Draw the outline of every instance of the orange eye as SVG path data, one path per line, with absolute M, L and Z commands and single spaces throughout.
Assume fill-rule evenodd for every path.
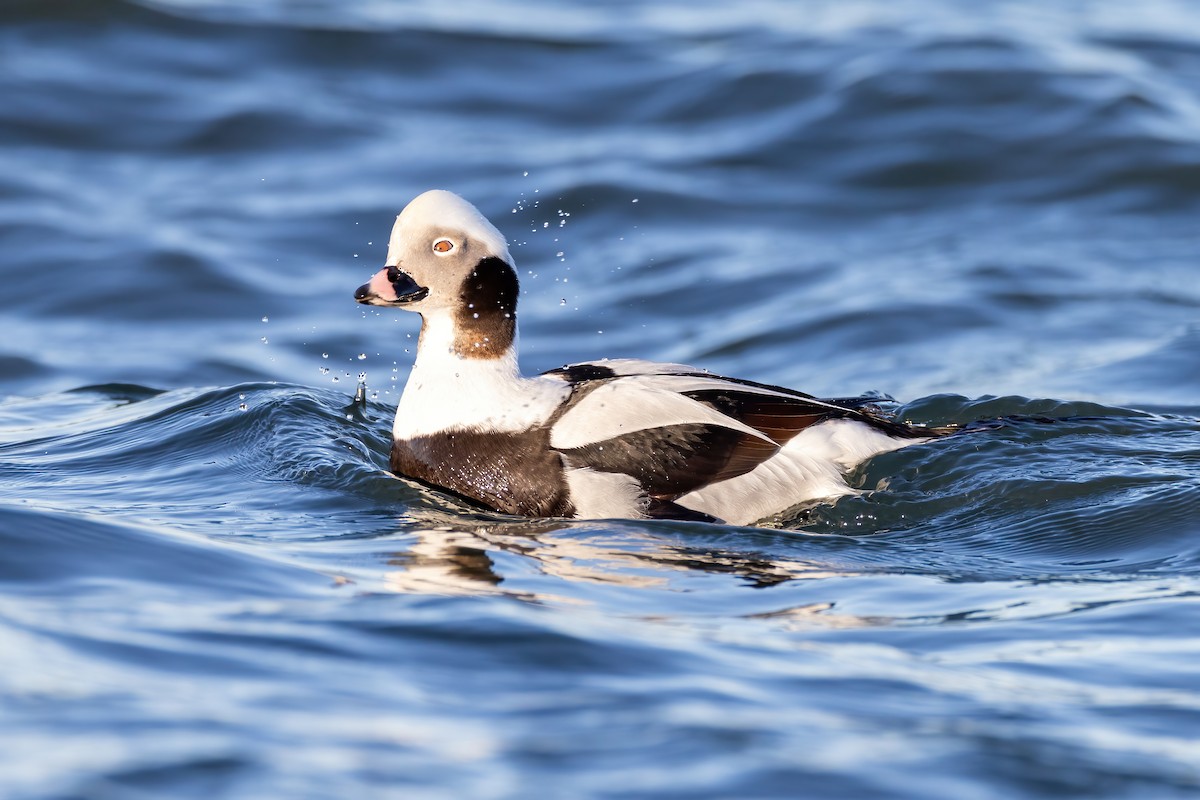
M 452 251 L 455 247 L 454 243 L 447 239 L 439 239 L 432 246 L 432 248 L 435 252 L 444 254 Z

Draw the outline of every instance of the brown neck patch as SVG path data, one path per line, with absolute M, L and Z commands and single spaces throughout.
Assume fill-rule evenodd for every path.
M 519 288 L 516 273 L 510 265 L 498 257 L 489 257 L 481 260 L 464 280 L 459 291 L 459 304 L 455 316 L 455 353 L 464 358 L 492 359 L 502 357 L 514 343 L 516 331 L 516 307 Z

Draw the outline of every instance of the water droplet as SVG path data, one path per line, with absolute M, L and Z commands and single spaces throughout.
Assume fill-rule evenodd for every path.
M 260 340 L 263 344 L 269 344 L 268 339 L 266 336 L 262 336 Z
M 562 257 L 564 256 L 564 251 L 558 251 L 556 254 L 556 256 L 561 258 Z
M 245 412 L 243 411 L 247 411 L 247 404 L 243 403 L 242 402 L 239 406 L 239 410 Z
M 264 323 L 268 323 L 269 321 L 269 317 L 264 315 L 260 320 Z
M 479 317 L 478 311 L 473 313 L 473 318 L 476 319 L 480 318 Z
M 631 202 L 634 203 L 638 203 L 639 201 L 639 199 L 637 198 L 633 198 Z
M 358 360 L 365 360 L 367 356 L 366 355 L 365 353 L 359 353 L 357 357 Z
M 543 224 L 543 228 L 549 228 L 550 224 L 549 222 L 544 222 Z
M 562 298 L 560 301 L 560 306 L 565 306 L 567 302 L 566 298 Z
M 320 367 L 319 370 L 320 374 L 324 375 L 329 373 L 329 371 L 330 371 L 328 367 Z
M 321 354 L 323 359 L 327 359 L 329 358 L 329 354 L 326 352 Z
M 338 376 L 334 376 L 331 381 L 335 383 L 340 381 Z

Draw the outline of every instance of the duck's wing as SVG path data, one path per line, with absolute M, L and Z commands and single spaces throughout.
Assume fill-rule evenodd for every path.
M 705 486 L 749 472 L 772 456 L 802 430 L 830 418 L 853 418 L 877 427 L 897 427 L 905 437 L 909 428 L 872 417 L 861 410 L 837 405 L 791 390 L 704 373 L 684 365 L 624 360 L 567 365 L 544 375 L 572 384 L 572 396 L 550 423 L 550 445 L 561 453 L 568 467 L 586 467 L 600 472 L 623 473 L 635 478 L 651 498 L 671 499 Z
M 657 385 L 712 405 L 728 415 L 753 425 L 756 417 L 769 426 L 771 417 L 779 417 L 781 439 L 775 439 L 780 445 L 813 422 L 800 425 L 801 419 L 789 424 L 782 421 L 795 415 L 805 419 L 815 415 L 817 419 L 848 418 L 858 420 L 899 438 L 927 438 L 957 432 L 954 427 L 940 428 L 915 426 L 895 421 L 879 408 L 881 395 L 825 399 L 789 388 L 710 373 L 688 365 L 633 359 L 604 359 L 599 361 L 572 364 L 547 371 L 543 375 L 569 383 L 577 389 L 572 399 L 580 397 L 603 382 L 624 377 L 658 377 Z

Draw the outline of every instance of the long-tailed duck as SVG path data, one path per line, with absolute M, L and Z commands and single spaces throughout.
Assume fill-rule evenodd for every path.
M 389 241 L 386 265 L 354 293 L 357 302 L 415 311 L 423 317 L 417 356 L 396 411 L 390 460 L 392 471 L 511 515 L 592 518 L 670 518 L 750 524 L 809 500 L 851 494 L 844 474 L 869 457 L 942 435 L 944 431 L 910 426 L 879 417 L 860 400 L 823 400 L 789 389 L 715 375 L 684 365 L 627 359 L 572 364 L 531 377 L 521 375 L 516 353 L 518 280 L 505 238 L 473 205 L 449 191 L 435 190 L 419 195 L 398 216 Z

